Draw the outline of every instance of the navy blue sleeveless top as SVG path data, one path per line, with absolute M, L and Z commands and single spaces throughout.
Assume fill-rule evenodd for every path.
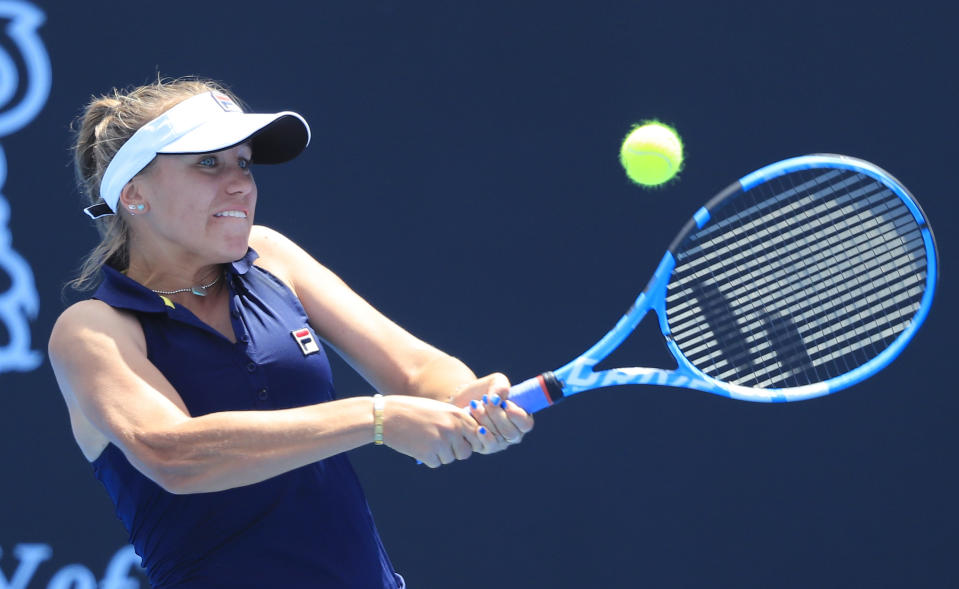
M 132 466 L 119 448 L 110 444 L 93 463 L 94 473 L 107 489 L 154 588 L 312 588 L 403 589 L 402 579 L 396 575 L 382 545 L 359 482 L 344 453 L 259 483 L 218 492 L 176 495 L 167 492 Z M 190 312 L 107 266 L 103 281 L 93 297 L 117 308 L 134 313 L 142 325 L 150 361 L 165 375 L 183 399 L 192 417 L 219 411 L 283 409 L 328 401 L 335 398 L 329 362 L 298 299 L 280 280 L 252 263 L 258 255 L 251 248 L 244 258 L 227 266 L 225 278 L 231 293 L 231 319 L 237 342 L 233 343 Z

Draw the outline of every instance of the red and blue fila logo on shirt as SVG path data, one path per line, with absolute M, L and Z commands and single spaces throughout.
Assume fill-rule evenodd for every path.
M 319 346 L 310 330 L 306 327 L 305 327 L 291 331 L 291 335 L 298 344 L 304 356 L 319 352 L 320 350 Z

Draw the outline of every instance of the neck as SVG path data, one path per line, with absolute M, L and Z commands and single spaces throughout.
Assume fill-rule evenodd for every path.
M 222 264 L 188 265 L 177 266 L 171 265 L 159 265 L 143 259 L 138 259 L 131 255 L 130 263 L 126 275 L 154 291 L 173 291 L 196 288 L 203 293 L 205 287 L 212 291 L 221 284 L 221 279 L 224 270 Z
M 152 290 L 171 291 L 209 284 L 222 275 L 223 267 L 218 260 L 206 260 L 197 252 L 192 252 L 175 244 L 151 238 L 151 234 L 140 231 L 131 231 L 129 246 L 129 263 L 126 275 Z

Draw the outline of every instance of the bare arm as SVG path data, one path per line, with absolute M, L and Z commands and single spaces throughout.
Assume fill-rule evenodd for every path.
M 312 325 L 363 377 L 382 393 L 418 396 L 466 406 L 474 399 L 497 397 L 505 399 L 508 395 L 509 383 L 505 376 L 498 374 L 477 379 L 473 371 L 460 360 L 441 351 L 413 336 L 380 313 L 345 284 L 341 279 L 286 237 L 266 227 L 256 226 L 251 236 L 251 244 L 261 254 L 260 263 L 289 284 L 303 304 Z M 532 418 L 514 404 L 473 413 L 475 418 L 507 439 L 518 441 L 533 425 Z
M 321 336 L 337 350 L 349 364 L 379 391 L 385 394 L 403 394 L 449 401 L 456 391 L 476 380 L 475 374 L 462 362 L 415 337 L 384 316 L 346 285 L 340 278 L 287 238 L 268 228 L 256 226 L 251 237 L 251 243 L 261 256 L 258 262 L 287 282 L 303 304 L 311 323 Z
M 70 412 L 75 435 L 88 459 L 94 459 L 108 442 L 117 445 L 137 469 L 169 491 L 177 493 L 207 492 L 255 483 L 290 470 L 370 442 L 373 434 L 372 402 L 369 397 L 353 398 L 288 410 L 222 412 L 191 418 L 181 398 L 161 373 L 147 359 L 142 333 L 136 320 L 97 301 L 87 301 L 69 308 L 55 325 L 49 344 L 50 359 Z M 409 432 L 410 440 L 400 439 L 406 451 L 433 467 L 482 447 L 474 421 L 461 411 L 440 402 L 408 408 L 396 400 L 397 432 Z M 402 415 L 413 415 L 403 422 Z

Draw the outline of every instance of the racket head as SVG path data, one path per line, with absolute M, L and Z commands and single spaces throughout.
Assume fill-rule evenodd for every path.
M 938 273 L 937 252 L 931 226 L 917 201 L 901 183 L 876 165 L 850 156 L 819 154 L 779 161 L 741 178 L 703 206 L 675 238 L 667 255 L 674 264 L 663 293 L 664 304 L 656 309 L 667 345 L 679 364 L 679 371 L 710 385 L 693 387 L 750 401 L 794 401 L 824 395 L 852 386 L 887 366 L 913 338 L 931 308 Z

